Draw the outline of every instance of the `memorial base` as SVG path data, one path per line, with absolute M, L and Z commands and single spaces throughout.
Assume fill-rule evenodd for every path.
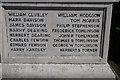
M 2 67 L 3 71 L 2 72 L 2 78 L 63 78 L 80 79 L 84 80 L 88 79 L 99 80 L 115 80 L 115 76 L 110 68 L 111 67 L 107 64 L 3 64 Z

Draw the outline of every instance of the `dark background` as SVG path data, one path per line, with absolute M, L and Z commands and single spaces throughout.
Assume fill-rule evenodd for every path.
M 119 67 L 120 69 L 120 1 L 119 3 L 117 2 L 115 3 L 113 3 L 113 7 L 112 20 L 111 25 L 110 38 L 109 51 L 108 56 L 108 60 L 111 60 L 115 62 Z

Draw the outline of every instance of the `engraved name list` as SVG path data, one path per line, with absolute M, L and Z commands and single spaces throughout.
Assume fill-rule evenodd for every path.
M 103 11 L 85 10 L 79 11 L 81 10 L 76 11 L 78 10 L 72 11 L 52 10 L 46 11 L 48 10 L 5 10 L 6 20 L 6 29 L 8 44 L 8 50 L 9 56 L 14 56 L 19 54 L 19 56 L 25 54 L 36 54 L 44 56 L 68 56 L 79 55 L 83 55 L 90 56 L 90 55 L 94 56 L 98 56 L 100 51 L 100 47 L 102 24 Z

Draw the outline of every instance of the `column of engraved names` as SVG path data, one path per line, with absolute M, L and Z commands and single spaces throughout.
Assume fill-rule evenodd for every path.
M 74 12 L 70 11 L 72 12 L 62 12 L 57 14 L 57 17 L 60 19 L 66 20 L 67 19 L 70 21 L 68 22 L 56 24 L 56 28 L 52 29 L 53 34 L 54 33 L 58 33 L 59 34 L 57 40 L 55 37 L 53 47 L 57 47 L 61 48 L 58 50 L 62 53 L 77 53 L 75 54 L 84 53 L 97 53 L 99 48 L 100 38 L 100 33 L 101 29 L 102 19 L 101 20 L 102 14 L 99 12 L 89 11 L 83 12 L 85 11 L 78 12 Z M 56 46 L 57 45 L 59 46 Z
M 34 53 L 35 52 L 39 53 L 44 52 L 46 51 L 46 47 L 48 42 L 48 37 L 49 39 L 50 35 L 48 32 L 47 28 L 47 24 L 44 23 L 46 18 L 48 15 L 48 13 L 33 11 L 26 11 L 12 10 L 8 10 L 6 16 L 7 21 L 8 33 L 8 38 L 10 49 L 9 48 L 10 52 L 30 53 Z

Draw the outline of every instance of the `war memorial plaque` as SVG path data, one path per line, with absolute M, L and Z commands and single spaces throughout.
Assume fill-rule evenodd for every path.
M 62 9 L 56 8 L 55 10 L 51 8 L 47 8 L 44 11 L 41 7 L 37 8 L 34 8 L 39 10 L 33 10 L 28 7 L 28 8 L 23 7 L 23 9 L 22 10 L 18 8 L 17 9 L 5 7 L 4 11 L 5 13 L 6 29 L 5 27 L 6 35 L 6 43 L 8 43 L 6 47 L 7 47 L 7 53 L 8 57 L 35 57 L 43 58 L 43 57 L 47 58 L 52 57 L 50 58 L 55 58 L 62 59 L 60 58 L 70 59 L 68 58 L 75 59 L 75 58 L 79 59 L 82 57 L 92 57 L 97 58 L 102 57 L 103 51 L 103 43 L 104 43 L 103 39 L 105 31 L 105 16 L 106 8 L 93 8 L 95 9 L 89 8 L 80 8 L 82 7 L 76 8 L 72 8 L 72 7 L 68 9 L 66 7 L 60 8 Z
M 104 31 L 102 31 L 104 28 L 103 24 L 104 25 L 102 17 L 103 17 L 103 10 L 97 11 L 89 10 L 75 11 L 77 10 L 69 11 L 71 10 L 66 11 L 58 10 L 52 10 L 48 11 L 40 10 L 5 10 L 7 29 L 6 31 L 8 38 L 7 36 L 8 42 L 8 53 L 9 57 L 18 56 L 25 56 L 23 55 L 30 56 L 38 55 L 40 56 L 42 55 L 43 57 L 50 56 L 83 56 L 81 55 L 90 56 L 99 56 L 99 52 L 101 52 L 102 48 L 102 46 L 100 46 L 100 42 L 102 42 L 101 37 L 103 37 L 102 34 L 104 34 Z
M 78 0 L 72 1 L 64 1 L 60 0 L 60 2 L 56 1 L 49 1 L 45 0 L 45 2 L 41 0 L 42 1 L 34 0 L 36 1 L 29 0 L 31 1 L 24 0 L 19 1 L 9 0 L 11 1 L 5 0 L 1 0 L 1 4 L 0 13 L 1 18 L 0 23 L 1 23 L 0 28 L 1 28 L 0 33 L 1 33 L 0 38 L 2 38 L 0 41 L 1 45 L 0 46 L 2 66 L 2 77 L 5 78 L 99 78 L 103 78 L 111 78 L 109 79 L 114 80 L 115 76 L 111 70 L 107 62 L 108 51 L 109 41 L 110 25 L 112 9 L 112 0 L 104 1 L 93 1 L 95 0 L 87 1 L 81 0 L 77 4 Z

